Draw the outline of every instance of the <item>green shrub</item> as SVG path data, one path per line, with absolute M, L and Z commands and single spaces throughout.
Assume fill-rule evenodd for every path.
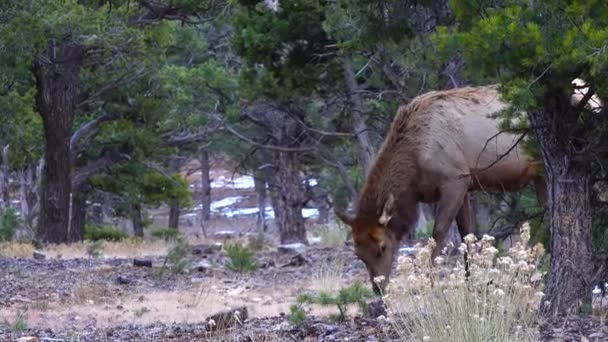
M 84 236 L 86 240 L 96 241 L 100 240 L 111 241 L 120 241 L 124 239 L 128 238 L 128 234 L 122 230 L 118 228 L 112 226 L 106 225 L 85 225 L 85 232 Z
M 26 314 L 21 310 L 18 310 L 17 314 L 13 322 L 11 322 L 6 319 L 2 322 L 1 321 L 2 325 L 6 329 L 13 332 L 20 332 L 26 330 L 28 327 L 28 323 Z
M 415 238 L 418 239 L 424 239 L 428 238 L 432 236 L 432 234 L 434 223 L 433 221 L 429 221 L 425 226 L 423 229 L 416 230 L 415 233 Z
M 15 209 L 13 208 L 7 208 L 0 217 L 0 241 L 11 241 L 17 228 L 20 223 L 20 220 Z
M 177 237 L 175 240 L 173 245 L 170 249 L 167 256 L 167 261 L 169 262 L 171 269 L 174 274 L 180 274 L 184 273 L 189 267 L 192 261 L 190 257 L 191 251 L 188 241 L 181 237 Z
M 306 318 L 306 314 L 302 306 L 303 303 L 299 303 L 290 306 L 290 313 L 288 318 L 288 322 L 292 325 L 296 327 L 298 327 L 302 326 L 305 322 Z
M 229 259 L 227 267 L 233 271 L 241 273 L 252 272 L 257 269 L 257 265 L 254 259 L 254 252 L 249 248 L 238 243 L 232 244 L 226 244 L 224 248 Z
M 96 240 L 89 243 L 86 248 L 87 254 L 90 258 L 98 258 L 102 255 L 103 251 L 103 240 Z
M 338 293 L 331 293 L 327 291 L 320 291 L 316 293 L 302 294 L 297 297 L 298 304 L 293 306 L 290 310 L 290 315 L 289 320 L 296 323 L 305 321 L 302 316 L 304 315 L 303 304 L 317 304 L 323 306 L 336 306 L 339 311 L 338 321 L 345 321 L 348 309 L 351 305 L 355 304 L 359 306 L 364 313 L 368 305 L 366 300 L 374 297 L 373 292 L 360 281 L 356 281 L 350 286 L 339 290 Z M 291 324 L 298 325 L 293 323 Z
M 151 235 L 154 237 L 165 240 L 166 241 L 175 240 L 180 234 L 178 230 L 174 228 L 159 228 L 152 231 L 151 230 Z

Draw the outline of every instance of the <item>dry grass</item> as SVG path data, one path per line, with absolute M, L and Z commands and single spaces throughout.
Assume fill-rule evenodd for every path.
M 78 281 L 74 286 L 72 290 L 72 302 L 79 305 L 93 305 L 112 302 L 114 300 L 112 291 L 109 288 L 102 286 L 100 282 L 96 282 L 90 279 L 85 278 Z
M 326 261 L 318 265 L 313 270 L 309 288 L 318 291 L 333 292 L 338 290 L 341 286 L 341 279 L 343 278 L 344 266 L 344 262 L 343 258 L 339 257 L 338 258 Z
M 0 256 L 11 258 L 31 258 L 33 254 L 34 248 L 31 243 L 16 242 L 10 241 L 12 242 L 0 242 Z
M 392 279 L 386 298 L 396 330 L 400 332 L 403 340 L 444 341 L 538 341 L 538 331 L 536 324 L 539 317 L 538 307 L 543 297 L 543 276 L 539 271 L 539 264 L 544 251 L 540 244 L 530 249 L 527 245 L 529 238 L 529 225 L 524 224 L 519 242 L 509 250 L 508 256 L 497 257 L 498 250 L 492 246 L 492 238 L 487 236 L 477 241 L 473 235 L 467 236 L 464 243 L 459 247 L 461 261 L 462 253 L 467 251 L 471 262 L 470 277 L 466 280 L 464 267 L 460 261 L 456 261 L 456 266 L 449 262 L 447 250 L 436 261 L 439 266 L 431 267 L 430 257 L 434 242 L 430 240 L 428 245 L 420 250 L 416 257 L 399 257 L 399 269 L 406 279 Z
M 324 247 L 339 248 L 343 247 L 347 239 L 347 231 L 344 224 L 339 223 L 335 222 L 330 224 L 314 225 L 311 229 L 314 235 L 320 238 L 320 244 Z

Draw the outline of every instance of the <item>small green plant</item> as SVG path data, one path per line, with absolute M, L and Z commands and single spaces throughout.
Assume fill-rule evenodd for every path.
M 300 327 L 301 326 L 305 323 L 306 319 L 306 314 L 303 308 L 303 303 L 297 303 L 299 304 L 294 304 L 290 306 L 290 313 L 288 318 L 288 322 L 292 325 L 296 327 Z
M 357 304 L 364 313 L 367 307 L 367 299 L 373 298 L 373 293 L 369 288 L 365 287 L 361 281 L 356 281 L 350 286 L 339 290 L 338 293 L 333 293 L 326 291 L 320 291 L 316 293 L 302 294 L 297 297 L 297 303 L 291 311 L 291 314 L 289 319 L 295 322 L 302 322 L 304 313 L 303 308 L 304 304 L 315 304 L 323 306 L 336 306 L 339 311 L 339 315 L 335 318 L 339 321 L 344 321 L 347 316 L 349 306 Z
M 415 231 L 415 238 L 418 239 L 425 239 L 431 237 L 433 229 L 434 222 L 432 221 L 428 221 L 424 228 Z
M 11 322 L 5 319 L 2 323 L 3 326 L 7 329 L 14 332 L 20 332 L 26 330 L 28 327 L 28 323 L 26 315 L 22 310 L 18 310 L 17 314 L 13 322 Z
M 169 264 L 170 269 L 173 274 L 182 274 L 186 272 L 190 266 L 192 262 L 190 255 L 191 255 L 191 250 L 187 240 L 182 237 L 177 237 L 173 243 L 172 247 L 170 248 L 163 264 L 158 273 L 159 279 L 163 274 Z
M 152 231 L 151 230 L 151 235 L 157 238 L 167 241 L 175 240 L 180 235 L 178 230 L 174 228 L 159 228 Z
M 91 258 L 100 258 L 103 253 L 103 240 L 97 240 L 89 243 L 86 248 L 87 255 Z
M 257 269 L 257 265 L 254 259 L 254 252 L 249 248 L 238 243 L 234 243 L 232 244 L 226 244 L 224 248 L 229 259 L 227 266 L 230 270 L 241 273 L 246 273 L 255 271 Z
M 100 240 L 111 241 L 120 241 L 124 239 L 128 238 L 128 234 L 122 230 L 118 228 L 112 226 L 106 225 L 85 225 L 85 232 L 84 236 L 86 240 L 96 241 Z
M 4 212 L 0 216 L 0 241 L 11 241 L 13 238 L 15 232 L 20 223 L 20 220 L 15 209 L 13 208 L 6 208 Z

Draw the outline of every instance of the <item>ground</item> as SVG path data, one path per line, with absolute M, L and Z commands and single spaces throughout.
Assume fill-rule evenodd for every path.
M 226 240 L 246 242 L 255 237 L 255 219 L 251 214 L 257 206 L 250 179 L 236 174 L 235 182 L 230 183 L 231 173 L 215 167 L 213 194 L 214 207 L 212 220 L 206 223 L 207 237 L 203 236 L 197 216 L 197 207 L 184 212 L 180 228 L 187 238 L 190 249 L 187 254 L 188 265 L 183 273 L 177 273 L 164 261 L 173 242 L 147 238 L 143 241 L 105 242 L 99 257 L 91 257 L 87 250 L 89 243 L 43 247 L 40 251 L 44 257 L 35 258 L 32 245 L 12 243 L 0 246 L 0 341 L 185 341 L 200 340 L 223 341 L 375 341 L 400 340 L 385 317 L 374 318 L 353 306 L 345 322 L 339 322 L 330 317 L 338 313 L 337 308 L 312 306 L 302 327 L 291 326 L 287 320 L 290 305 L 295 304 L 298 293 L 314 290 L 336 290 L 359 280 L 369 286 L 367 273 L 361 261 L 354 255 L 352 245 L 344 240 L 345 234 L 334 225 L 332 229 L 321 229 L 314 223 L 315 209 L 310 207 L 307 212 L 311 245 L 292 249 L 276 248 L 276 233 L 271 225 L 265 242 L 256 242 L 255 259 L 259 269 L 244 275 L 227 268 L 228 258 L 222 248 Z M 540 327 L 542 341 L 608 341 L 608 327 L 604 321 L 586 317 L 570 316 L 565 319 L 544 320 Z M 153 209 L 154 227 L 166 226 L 167 207 Z M 230 318 L 228 326 L 220 329 L 212 323 L 221 321 L 216 314 L 227 313 Z M 185 170 L 196 193 L 199 174 Z M 134 257 L 152 261 L 152 267 L 134 266 Z M 405 246 L 400 253 L 411 253 L 411 248 Z

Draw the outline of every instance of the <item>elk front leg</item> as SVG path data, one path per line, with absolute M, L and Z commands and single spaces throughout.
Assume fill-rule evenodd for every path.
M 445 239 L 448 233 L 451 224 L 463 206 L 463 201 L 467 193 L 468 187 L 468 183 L 462 180 L 458 180 L 443 185 L 440 190 L 440 197 L 438 203 L 436 216 L 433 233 L 433 237 L 436 243 L 436 246 L 433 251 L 431 256 L 431 260 L 434 264 L 436 256 L 438 256 L 445 245 Z

